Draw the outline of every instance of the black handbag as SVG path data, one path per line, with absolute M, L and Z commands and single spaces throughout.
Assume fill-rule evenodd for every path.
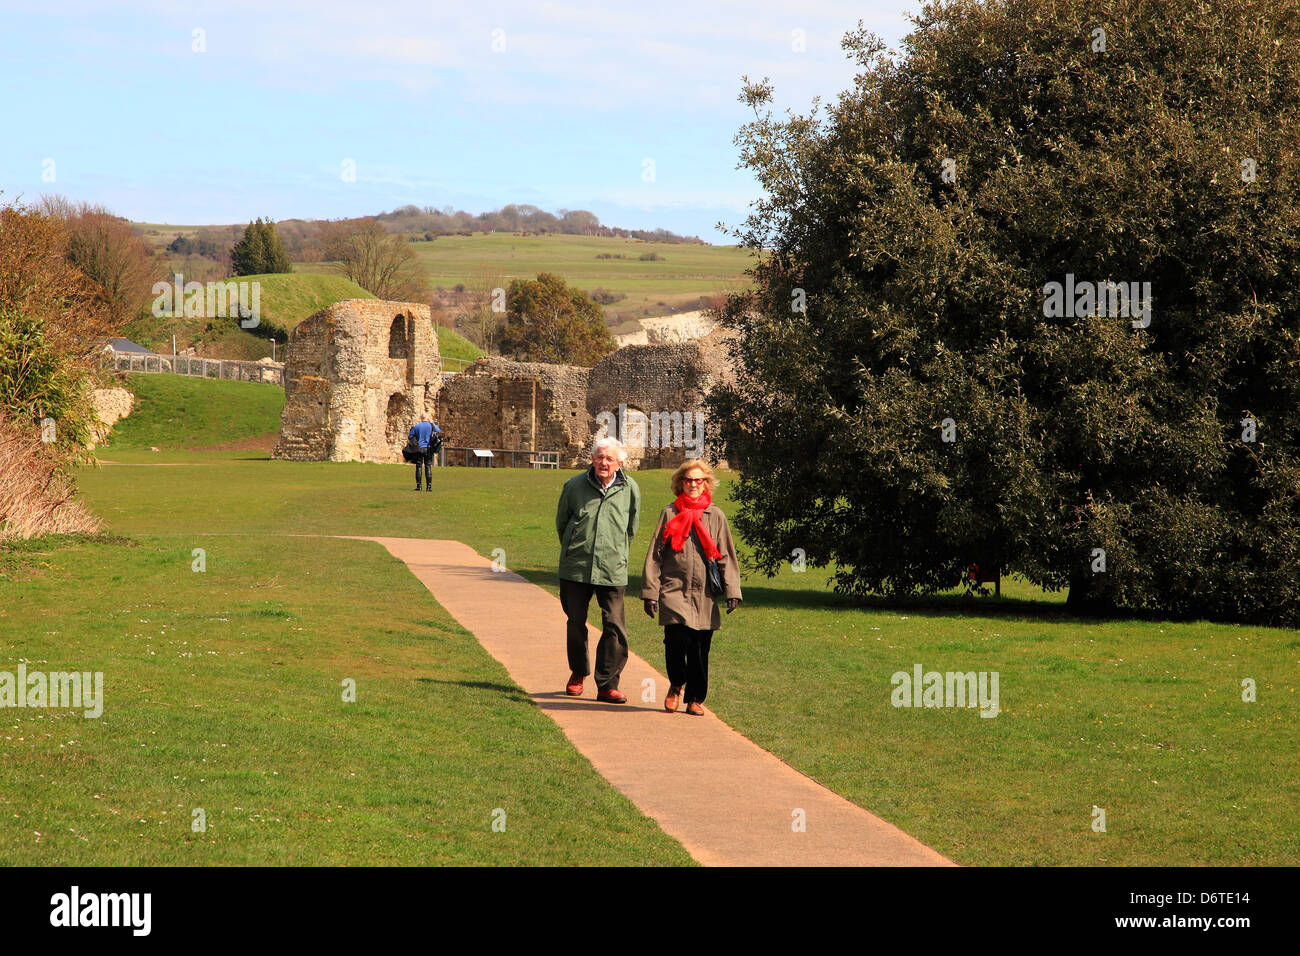
M 706 592 L 711 596 L 717 598 L 725 595 L 725 589 L 721 562 L 715 559 L 709 559 L 704 550 L 701 541 L 692 527 L 692 537 L 705 564 L 706 572 Z

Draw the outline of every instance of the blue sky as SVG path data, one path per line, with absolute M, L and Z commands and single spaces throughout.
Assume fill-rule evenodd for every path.
M 349 2 L 97 3 L 57 0 L 41 5 L 0 0 L 0 78 L 3 82 L 4 138 L 0 145 L 0 203 L 52 193 L 98 203 L 133 220 L 187 224 L 245 222 L 252 218 L 335 218 L 383 212 L 407 203 L 483 211 L 512 202 L 593 211 L 606 224 L 632 228 L 663 227 L 720 243 L 714 223 L 739 224 L 758 189 L 749 173 L 739 170 L 733 138 L 748 112 L 737 100 L 743 74 L 772 78 L 779 107 L 806 111 L 814 95 L 830 100 L 852 83 L 853 69 L 839 41 L 859 20 L 896 48 L 917 0 L 763 2 L 722 0 L 592 3 L 438 2 Z M 352 182 L 343 175 L 348 159 L 356 166 Z M 642 175 L 652 159 L 653 182 Z

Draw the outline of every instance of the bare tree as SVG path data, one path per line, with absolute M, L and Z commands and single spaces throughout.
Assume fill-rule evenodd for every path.
M 322 227 L 321 233 L 324 244 L 324 257 L 336 272 L 348 278 L 381 299 L 408 301 L 425 301 L 428 294 L 427 280 L 416 256 L 402 235 L 387 233 L 374 218 L 331 222 Z
M 471 297 L 471 305 L 467 315 L 469 326 L 478 345 L 488 354 L 496 354 L 499 349 L 499 344 L 505 321 L 505 291 L 507 280 L 504 271 L 481 263 L 467 284 Z
M 72 202 L 61 196 L 47 197 L 42 200 L 40 211 L 64 224 L 66 235 L 65 255 L 68 261 L 98 286 L 99 297 L 117 322 L 125 322 L 136 318 L 150 299 L 155 269 L 154 257 L 127 220 L 115 216 L 102 206 Z

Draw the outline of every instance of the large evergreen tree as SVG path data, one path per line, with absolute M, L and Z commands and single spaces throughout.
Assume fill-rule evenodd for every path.
M 737 521 L 769 573 L 799 547 L 813 564 L 838 564 L 837 583 L 846 592 L 896 594 L 954 587 L 970 562 L 997 565 L 1053 590 L 1068 586 L 1071 604 L 1300 624 L 1300 115 L 1300 18 L 1295 0 L 1259 7 L 1248 0 L 1102 0 L 1094 3 L 960 0 L 924 7 L 898 58 L 861 29 L 844 40 L 860 67 L 854 86 L 826 111 L 774 120 L 769 85 L 747 82 L 743 97 L 756 113 L 737 138 L 744 160 L 766 191 L 737 237 L 761 254 L 752 295 L 731 297 L 723 319 L 737 330 L 738 382 L 715 396 L 731 455 L 744 462 Z M 1137 301 L 1105 309 L 1087 297 L 1110 283 L 1136 283 Z
M 272 221 L 263 221 L 260 217 L 254 222 L 249 223 L 242 238 L 232 248 L 230 255 L 233 275 L 253 275 L 292 272 L 292 264 Z

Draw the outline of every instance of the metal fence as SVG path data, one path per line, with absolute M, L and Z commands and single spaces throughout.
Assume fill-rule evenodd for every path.
M 181 356 L 165 356 L 153 353 L 114 352 L 110 353 L 106 361 L 114 370 L 141 373 L 169 373 L 195 377 L 243 381 L 263 382 L 285 386 L 285 371 L 283 367 L 270 366 L 256 362 Z
M 559 469 L 558 452 L 537 452 L 529 450 L 511 449 L 478 449 L 463 447 L 443 446 L 440 463 L 445 466 L 490 467 L 517 467 L 543 469 Z M 481 456 L 476 453 L 491 451 L 491 457 Z

